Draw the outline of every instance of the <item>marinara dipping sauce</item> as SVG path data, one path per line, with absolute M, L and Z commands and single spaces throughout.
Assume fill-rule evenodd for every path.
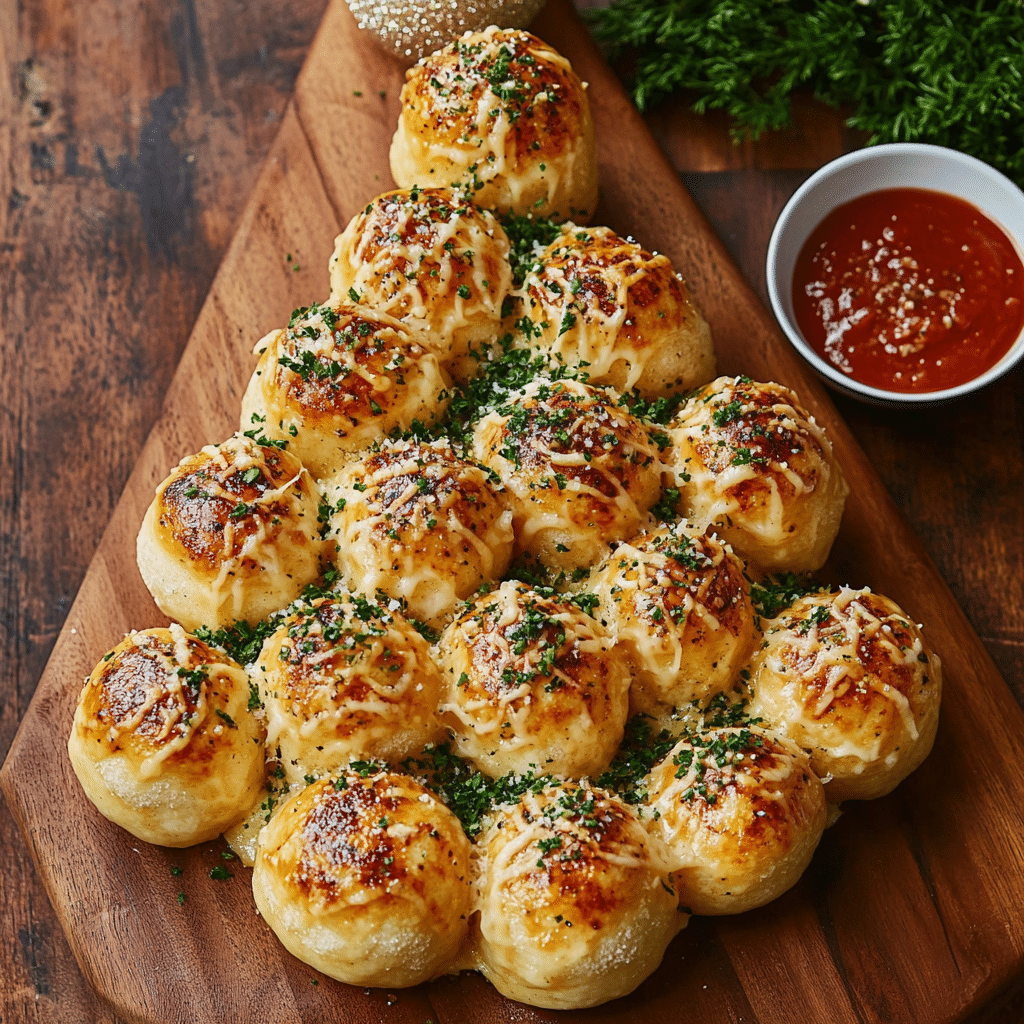
M 967 202 L 953 196 L 925 190 L 900 188 L 869 193 L 835 209 L 815 228 L 797 259 L 792 286 L 795 317 L 807 343 L 842 372 L 869 386 L 896 392 L 933 392 L 964 384 L 990 368 L 1007 352 L 1024 327 L 1024 267 L 1011 241 L 1000 227 Z

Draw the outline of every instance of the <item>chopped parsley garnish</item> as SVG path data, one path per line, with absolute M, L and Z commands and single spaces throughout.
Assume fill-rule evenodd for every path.
M 751 600 L 758 616 L 767 619 L 775 618 L 799 598 L 806 595 L 819 592 L 827 588 L 805 576 L 798 576 L 792 572 L 766 577 L 763 581 L 751 583 Z
M 681 493 L 679 488 L 668 486 L 663 489 L 660 500 L 651 508 L 652 515 L 664 522 L 671 522 L 678 518 L 679 513 L 678 509 Z
M 477 770 L 472 764 L 453 753 L 449 743 L 426 749 L 422 756 L 402 763 L 402 769 L 412 774 L 421 776 L 425 782 L 456 815 L 471 838 L 477 836 L 482 828 L 482 817 L 496 804 L 515 803 L 528 789 L 539 793 L 548 783 L 549 777 L 531 772 L 524 774 L 512 773 L 493 780 Z
M 198 627 L 194 633 L 197 638 L 224 651 L 240 665 L 252 664 L 258 657 L 264 641 L 276 630 L 278 622 L 273 619 L 265 619 L 253 625 L 243 621 L 236 621 L 234 625 L 214 631 L 205 626 Z
M 516 286 L 521 286 L 530 270 L 537 262 L 539 248 L 545 248 L 561 236 L 561 226 L 548 218 L 523 216 L 510 212 L 499 218 L 511 245 L 510 260 L 513 272 L 513 281 Z
M 594 781 L 597 786 L 616 792 L 627 804 L 641 804 L 647 796 L 642 782 L 654 766 L 665 758 L 676 742 L 676 738 L 668 730 L 662 729 L 655 735 L 650 719 L 645 714 L 637 714 L 627 722 L 623 741 L 609 768 Z

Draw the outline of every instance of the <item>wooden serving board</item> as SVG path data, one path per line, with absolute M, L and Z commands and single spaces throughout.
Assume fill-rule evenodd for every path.
M 955 1022 L 989 1001 L 1024 965 L 1024 718 L 974 633 L 822 389 L 790 349 L 659 150 L 566 0 L 553 0 L 534 29 L 571 60 L 589 88 L 596 121 L 603 200 L 595 219 L 668 255 L 685 277 L 713 329 L 722 371 L 789 383 L 828 429 L 852 487 L 828 573 L 834 581 L 870 586 L 896 599 L 920 623 L 945 664 L 945 695 L 936 751 L 890 798 L 849 807 L 826 836 L 800 885 L 770 906 L 735 918 L 695 919 L 670 947 L 661 968 L 631 996 L 594 1010 L 559 1014 L 507 1002 L 475 973 L 393 993 L 349 988 L 318 975 L 286 953 L 254 910 L 247 871 L 235 862 L 227 881 L 210 880 L 210 869 L 223 862 L 219 843 L 177 852 L 146 846 L 103 819 L 82 796 L 64 749 L 80 685 L 100 655 L 129 630 L 163 623 L 134 566 L 135 535 L 157 484 L 180 458 L 235 431 L 240 398 L 253 366 L 252 346 L 265 331 L 285 323 L 293 307 L 326 298 L 332 240 L 356 210 L 392 185 L 386 154 L 397 116 L 403 69 L 358 31 L 342 0 L 333 0 L 296 87 L 295 98 L 195 328 L 159 419 L 99 548 L 0 776 L 0 780 L 75 954 L 92 986 L 126 1019 L 150 1022 L 393 1022 L 463 1024 L 552 1020 L 810 1022 Z

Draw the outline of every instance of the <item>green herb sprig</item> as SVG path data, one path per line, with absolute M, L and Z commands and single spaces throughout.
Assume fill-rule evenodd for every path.
M 591 28 L 613 58 L 629 48 L 636 58 L 629 86 L 640 110 L 684 89 L 695 93 L 694 111 L 723 110 L 732 116 L 734 138 L 756 137 L 792 123 L 790 95 L 801 88 L 832 107 L 851 106 L 846 125 L 869 134 L 869 143 L 926 142 L 961 150 L 993 165 L 1024 187 L 1024 4 L 1016 0 L 774 0 L 616 0 L 607 8 L 590 14 Z

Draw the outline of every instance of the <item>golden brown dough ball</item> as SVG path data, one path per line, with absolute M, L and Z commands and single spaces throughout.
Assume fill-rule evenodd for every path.
M 399 613 L 363 598 L 338 595 L 317 599 L 291 613 L 265 642 L 253 671 L 267 715 L 267 749 L 277 749 L 288 783 L 298 783 L 308 774 L 330 772 L 353 759 L 380 758 L 394 763 L 419 753 L 426 744 L 441 738 L 436 712 L 441 686 L 440 673 L 430 656 L 427 643 Z
M 622 739 L 628 708 L 629 669 L 625 659 L 617 655 L 607 630 L 570 600 L 544 596 L 520 582 L 508 581 L 492 593 L 478 596 L 443 633 L 439 647 L 444 689 L 439 709 L 443 723 L 453 732 L 456 751 L 491 777 L 532 770 L 573 777 L 598 774 L 608 766 Z
M 669 848 L 672 878 L 680 903 L 694 913 L 711 915 L 739 913 L 766 904 L 794 885 L 809 863 L 827 822 L 827 804 L 820 780 L 811 769 L 807 755 L 792 742 L 755 726 L 712 729 L 684 737 L 648 777 L 648 807 L 655 813 L 645 818 L 650 831 Z
M 318 524 L 319 488 L 292 453 L 237 434 L 220 445 L 204 447 L 199 453 L 185 458 L 159 486 L 136 539 L 139 572 L 162 612 L 191 630 L 204 624 L 216 629 L 240 620 L 254 623 L 291 602 L 318 574 L 323 547 Z
M 658 840 L 646 834 L 634 812 L 616 798 L 585 783 L 552 784 L 540 792 L 527 792 L 517 805 L 496 810 L 478 844 L 481 851 L 479 946 L 482 973 L 504 996 L 536 1006 L 572 1010 L 592 1006 L 630 993 L 657 968 L 670 941 L 688 920 L 668 882 L 663 850 Z
M 834 804 L 847 799 L 870 799 L 887 794 L 923 761 L 931 749 L 936 733 L 941 692 L 941 665 L 938 657 L 927 647 L 920 630 L 892 600 L 869 591 L 844 588 L 837 592 L 803 596 L 767 626 L 763 645 L 752 664 L 750 713 L 761 717 L 775 730 L 809 751 L 813 770 L 826 781 L 826 795 Z
M 96 665 L 80 695 L 68 744 L 70 762 L 87 796 L 104 816 L 142 840 L 164 846 L 185 847 L 216 838 L 223 831 L 245 816 L 264 783 L 264 729 L 249 710 L 250 679 L 240 666 L 175 625 L 131 633 Z
M 430 442 L 388 442 L 359 462 L 351 464 L 325 485 L 334 512 L 328 539 L 336 541 L 336 562 L 350 588 L 371 597 L 379 591 L 404 602 L 409 615 L 438 629 L 460 600 L 471 596 L 483 583 L 501 577 L 510 563 L 513 547 L 512 516 L 485 469 L 460 457 L 446 440 Z
M 362 307 L 324 304 L 295 312 L 287 329 L 271 332 L 257 344 L 258 363 L 241 402 L 242 430 L 262 430 L 269 439 L 283 440 L 315 477 L 320 478 L 337 468 L 348 454 L 369 446 L 397 428 L 408 429 L 415 420 L 430 424 L 447 406 L 450 381 L 434 353 L 427 350 L 403 324 L 391 317 Z
M 512 509 L 518 549 L 562 570 L 591 565 L 606 553 L 607 542 L 636 532 L 644 515 L 661 495 L 661 465 L 658 448 L 641 422 L 618 403 L 614 394 L 573 380 L 535 380 L 504 406 L 482 418 L 474 427 L 474 456 L 496 472 L 505 486 Z
M 448 972 L 466 936 L 472 904 L 469 843 L 457 819 L 435 796 L 411 778 L 387 770 L 365 776 L 348 769 L 337 776 L 316 781 L 288 801 L 262 832 L 253 873 L 253 892 L 258 910 L 291 954 L 325 974 L 350 985 L 397 988 L 415 985 Z
M 734 684 L 755 643 L 755 617 L 742 562 L 717 539 L 682 523 L 638 536 L 620 546 L 591 573 L 588 587 L 600 598 L 601 616 L 633 664 L 634 680 L 630 693 L 631 712 L 643 712 L 667 725 L 673 709 L 704 701 Z
M 680 411 L 671 432 L 686 518 L 700 530 L 711 526 L 744 558 L 765 571 L 814 571 L 824 565 L 838 530 L 849 488 L 825 432 L 802 407 L 792 391 L 775 383 L 758 383 L 742 377 L 721 377 L 700 390 Z
M 401 95 L 402 109 L 390 153 L 391 173 L 399 187 L 463 185 L 476 205 L 519 214 L 586 221 L 597 204 L 598 186 L 593 124 L 585 89 L 567 60 L 535 36 L 523 31 L 492 28 L 465 35 L 409 69 Z
M 704 384 L 715 376 L 715 354 L 709 326 L 689 297 L 687 288 L 665 255 L 654 255 L 605 227 L 584 228 L 564 224 L 562 236 L 547 246 L 523 285 L 525 315 L 533 322 L 534 343 L 549 350 L 571 366 L 585 363 L 590 383 L 609 385 L 622 392 L 635 388 L 648 400 Z
M 512 286 L 508 236 L 492 214 L 473 205 L 461 194 L 446 188 L 414 189 L 382 194 L 355 216 L 337 239 L 330 265 L 333 302 L 352 301 L 400 319 L 433 352 L 456 380 L 464 381 L 473 375 L 502 332 L 502 306 Z

